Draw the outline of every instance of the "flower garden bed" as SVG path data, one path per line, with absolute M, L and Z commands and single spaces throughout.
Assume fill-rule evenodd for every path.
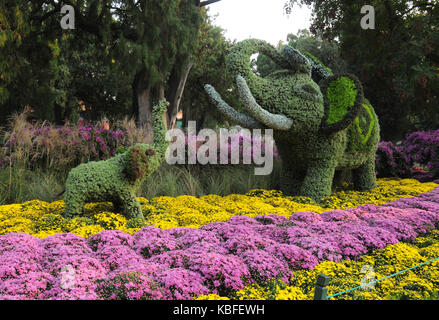
M 64 210 L 62 201 L 48 203 L 37 201 L 0 207 L 0 298 L 5 299 L 246 299 L 311 299 L 317 274 L 324 273 L 331 276 L 330 294 L 357 286 L 365 275 L 360 273 L 363 265 L 372 265 L 379 278 L 439 256 L 439 191 L 435 183 L 421 183 L 415 180 L 380 179 L 378 188 L 367 192 L 339 192 L 317 204 L 309 199 L 301 197 L 286 197 L 276 191 L 254 190 L 245 195 L 190 197 L 160 197 L 149 200 L 139 197 L 147 220 L 143 222 L 130 220 L 112 211 L 112 205 L 108 203 L 88 204 L 84 216 L 70 220 L 64 219 L 60 214 Z M 439 282 L 438 262 L 377 284 L 375 290 L 360 290 L 336 298 L 345 299 L 382 299 L 391 297 L 428 298 L 437 290 Z

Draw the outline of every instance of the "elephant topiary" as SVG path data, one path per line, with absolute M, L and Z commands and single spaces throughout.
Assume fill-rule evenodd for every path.
M 332 193 L 332 183 L 336 171 L 352 169 L 355 188 L 359 190 L 366 190 L 376 187 L 375 156 L 380 138 L 378 119 L 369 101 L 364 98 L 362 85 L 356 77 L 350 74 L 333 75 L 331 71 L 310 54 L 304 54 L 286 45 L 280 53 L 274 47 L 262 40 L 250 39 L 238 43 L 231 48 L 226 59 L 228 70 L 236 79 L 239 95 L 248 114 L 239 113 L 225 102 L 212 86 L 206 84 L 205 89 L 214 104 L 229 119 L 247 128 L 270 128 L 274 130 L 274 137 L 283 165 L 283 176 L 280 187 L 286 194 L 306 196 L 318 200 Z M 258 76 L 250 69 L 250 57 L 256 53 L 262 53 L 271 58 L 282 70 L 276 71 L 264 78 Z
M 108 160 L 82 164 L 70 171 L 66 182 L 64 199 L 66 207 L 64 213 L 64 217 L 71 218 L 82 213 L 84 204 L 88 202 L 112 202 L 115 208 L 116 212 L 120 212 L 129 218 L 139 218 L 143 220 L 144 218 L 140 205 L 136 198 L 136 193 L 145 178 L 155 171 L 165 159 L 166 150 L 169 144 L 166 140 L 166 130 L 163 115 L 169 104 L 164 100 L 154 107 L 153 111 L 154 123 L 154 141 L 153 145 L 143 144 L 136 144 L 130 147 L 127 151 Z

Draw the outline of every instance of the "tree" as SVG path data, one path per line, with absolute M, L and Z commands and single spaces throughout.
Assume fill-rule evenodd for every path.
M 225 63 L 225 59 L 228 49 L 234 44 L 227 41 L 221 28 L 213 25 L 213 21 L 207 11 L 202 13 L 203 22 L 200 27 L 198 35 L 198 47 L 194 54 L 194 65 L 189 75 L 185 92 L 182 102 L 184 119 L 183 121 L 186 126 L 188 121 L 197 121 L 197 128 L 201 129 L 213 119 L 217 120 L 222 117 L 211 104 L 206 94 L 204 94 L 204 85 L 208 83 L 212 84 L 219 88 L 224 92 L 228 92 L 228 97 L 233 103 L 237 103 L 236 91 L 233 79 L 228 76 Z
M 53 32 L 42 32 L 42 28 L 48 31 L 50 23 L 40 21 L 46 10 L 38 11 L 41 7 L 36 3 L 32 2 L 25 5 L 23 1 L 4 0 L 0 4 L 0 115 L 3 123 L 11 112 L 28 105 L 36 106 L 36 112 L 43 116 L 47 116 L 47 105 L 52 105 L 61 93 L 55 90 L 52 85 L 57 73 L 56 57 L 58 49 Z
M 110 47 L 101 42 L 92 34 L 82 34 L 79 36 L 73 34 L 60 43 L 60 64 L 66 71 L 69 82 L 63 81 L 58 83 L 58 86 L 63 85 L 69 85 L 61 89 L 66 93 L 63 101 L 55 106 L 55 119 L 59 124 L 64 119 L 74 119 L 77 114 L 79 104 L 78 101 L 82 100 L 87 108 L 86 115 L 87 119 L 99 119 L 102 115 L 111 116 L 117 116 L 130 114 L 132 109 L 131 89 L 132 76 L 132 72 L 127 72 L 126 67 L 115 57 L 115 53 L 110 50 Z
M 401 0 L 389 1 L 361 1 L 333 0 L 329 1 L 315 0 L 292 0 L 290 4 L 300 3 L 313 6 L 313 22 L 310 30 L 314 34 L 319 34 L 330 41 L 339 40 L 341 57 L 348 62 L 348 71 L 358 75 L 364 84 L 366 95 L 375 107 L 382 123 L 382 137 L 387 140 L 399 140 L 407 133 L 414 130 L 436 128 L 439 124 L 439 116 L 437 112 L 439 92 L 438 73 L 439 61 L 438 57 L 439 47 L 438 29 L 439 23 L 439 1 L 405 1 Z M 376 15 L 375 30 L 363 30 L 360 25 L 362 5 L 373 5 Z
M 115 60 L 120 73 L 112 69 L 115 77 L 131 77 L 132 103 L 132 111 L 138 118 L 139 122 L 152 132 L 152 105 L 165 97 L 171 104 L 166 114 L 168 127 L 174 121 L 188 75 L 193 65 L 192 56 L 197 44 L 197 34 L 201 21 L 200 8 L 218 1 L 176 0 L 163 1 L 151 0 L 128 1 L 116 0 L 22 0 L 14 1 L 6 0 L 0 9 L 8 14 L 1 17 L 2 28 L 13 22 L 6 39 L 3 32 L 0 44 L 3 50 L 0 54 L 7 59 L 16 59 L 16 64 L 22 64 L 16 71 L 4 66 L 11 75 L 4 74 L 5 81 L 0 84 L 0 94 L 3 101 L 10 97 L 10 90 L 5 89 L 7 84 L 17 83 L 18 70 L 24 70 L 26 65 L 47 64 L 34 70 L 50 70 L 58 67 L 61 60 L 68 64 L 65 59 L 58 59 L 54 56 L 55 48 L 50 52 L 52 42 L 60 39 L 65 35 L 75 41 L 85 43 L 93 39 L 97 45 L 87 51 L 102 59 L 102 63 Z M 59 25 L 59 13 L 63 5 L 71 5 L 75 12 L 75 30 L 63 31 Z M 62 81 L 60 70 L 47 74 L 47 82 L 36 81 L 39 88 L 53 89 L 53 82 Z M 18 29 L 28 36 L 25 46 L 24 41 L 18 45 L 23 55 L 16 58 L 12 42 L 21 42 L 13 38 Z M 31 62 L 29 50 L 33 50 L 37 47 L 38 41 L 42 41 L 38 56 Z M 43 94 L 53 100 L 46 103 L 53 106 L 54 94 Z M 69 87 L 70 83 L 64 83 L 60 87 Z M 97 70 L 91 80 L 98 74 L 103 74 Z M 24 95 L 25 99 L 29 101 L 29 95 Z M 76 71 L 67 67 L 65 70 Z M 102 71 L 103 63 L 98 69 Z M 13 92 L 19 92 L 16 87 Z M 5 41 L 10 41 L 6 46 Z M 67 47 L 72 47 L 71 42 Z
M 110 0 L 71 1 L 65 0 L 61 3 L 71 5 L 75 9 L 77 29 L 95 35 L 115 52 L 116 59 L 132 74 L 132 112 L 137 116 L 140 123 L 146 126 L 147 131 L 152 133 L 152 106 L 165 97 L 170 103 L 170 107 L 167 112 L 167 121 L 168 127 L 176 117 L 177 110 L 188 74 L 192 66 L 191 55 L 196 46 L 196 36 L 200 22 L 200 2 L 192 0 L 171 0 L 167 1 L 147 0 L 132 1 Z M 50 1 L 52 5 L 56 5 L 56 1 Z
M 14 111 L 21 111 L 25 105 L 30 105 L 38 118 L 50 120 L 60 124 L 73 115 L 78 107 L 78 100 L 85 100 L 86 105 L 93 105 L 94 117 L 100 112 L 110 113 L 128 111 L 126 99 L 131 93 L 131 85 L 119 63 L 115 61 L 109 48 L 93 34 L 89 33 L 62 30 L 59 24 L 61 3 L 51 4 L 47 1 L 8 0 L 0 4 L 0 73 L 0 110 L 1 120 L 5 121 L 7 115 Z

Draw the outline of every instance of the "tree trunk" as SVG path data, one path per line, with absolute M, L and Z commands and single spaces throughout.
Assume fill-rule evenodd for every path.
M 147 84 L 145 77 L 145 71 L 144 69 L 136 74 L 133 84 L 133 112 L 136 116 L 139 127 L 140 125 L 146 132 L 146 139 L 145 143 L 152 144 L 153 142 L 153 118 L 152 107 L 165 97 L 163 85 L 159 84 L 152 87 Z
M 136 74 L 132 85 L 133 91 L 133 96 L 132 111 L 136 118 L 139 126 L 143 126 L 147 133 L 147 139 L 146 143 L 153 143 L 153 120 L 152 107 L 165 97 L 170 104 L 168 110 L 165 115 L 165 121 L 167 128 L 174 128 L 176 125 L 176 119 L 179 107 L 183 94 L 186 82 L 194 63 L 191 59 L 183 73 L 178 72 L 176 67 L 173 70 L 168 81 L 168 88 L 166 94 L 163 85 L 159 84 L 152 87 L 147 84 L 146 77 L 146 71 L 144 68 Z
M 182 127 L 186 127 L 188 126 L 188 122 L 190 118 L 190 115 L 192 103 L 191 99 L 185 99 L 186 103 L 183 106 L 183 112 Z
M 65 124 L 63 122 L 64 118 L 63 115 L 62 108 L 58 103 L 54 103 L 54 112 L 55 124 L 57 125 L 61 125 Z
M 166 115 L 166 120 L 167 128 L 175 128 L 176 124 L 176 118 L 178 113 L 178 109 L 182 98 L 186 82 L 190 72 L 194 64 L 192 59 L 188 64 L 183 74 L 179 73 L 175 67 L 172 72 L 168 82 L 169 86 L 166 96 L 170 104 L 168 111 Z
M 57 103 L 54 103 L 54 116 L 55 124 L 61 126 L 61 125 L 65 125 L 69 120 L 71 113 L 72 109 L 68 107 L 63 108 L 62 106 Z

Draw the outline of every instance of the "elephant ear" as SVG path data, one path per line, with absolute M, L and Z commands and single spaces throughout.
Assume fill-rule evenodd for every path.
M 364 102 L 364 97 L 363 88 L 358 78 L 350 74 L 336 74 L 338 75 L 333 75 L 321 81 L 320 86 L 324 99 L 324 107 L 325 113 L 321 125 L 321 131 L 326 134 L 332 134 L 348 128 L 355 120 L 358 117 Z
M 132 146 L 126 154 L 126 163 L 125 172 L 128 178 L 132 183 L 140 179 L 144 176 L 148 169 L 148 158 L 143 150 L 138 146 Z

